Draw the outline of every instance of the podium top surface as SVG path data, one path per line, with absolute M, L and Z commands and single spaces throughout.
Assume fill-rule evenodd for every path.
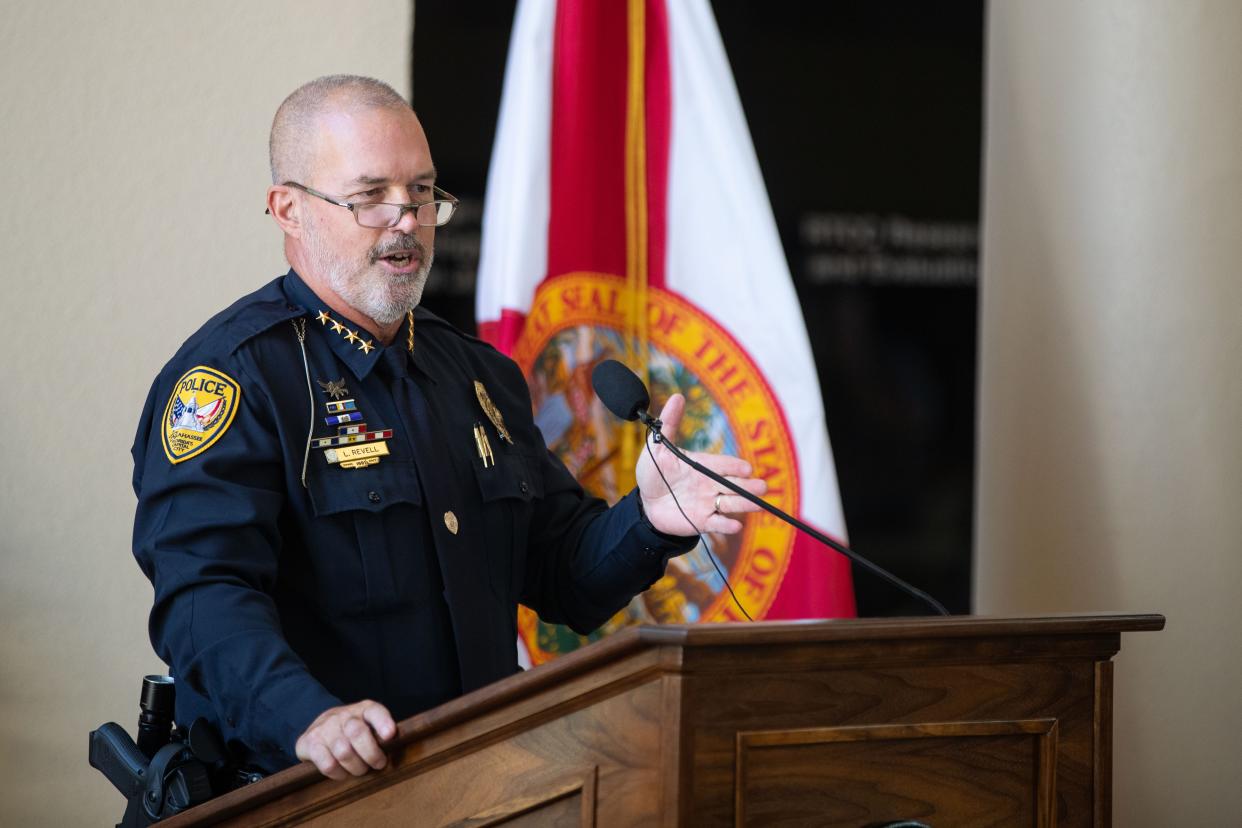
M 689 647 L 704 647 L 743 644 L 848 641 L 905 638 L 973 637 L 984 635 L 1070 635 L 1161 630 L 1165 623 L 1164 616 L 1155 614 L 1097 613 L 1092 615 L 1072 614 L 1020 617 L 971 616 L 832 619 L 814 619 L 794 621 L 767 621 L 669 625 L 640 625 L 615 633 L 601 644 L 613 641 L 652 645 L 677 645 Z

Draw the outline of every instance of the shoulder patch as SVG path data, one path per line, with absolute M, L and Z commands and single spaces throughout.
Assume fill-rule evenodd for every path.
M 164 412 L 161 434 L 164 452 L 171 463 L 176 464 L 202 453 L 219 439 L 232 423 L 242 391 L 237 382 L 217 369 L 199 365 L 186 372 L 176 383 Z

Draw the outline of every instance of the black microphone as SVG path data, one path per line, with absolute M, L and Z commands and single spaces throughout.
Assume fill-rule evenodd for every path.
M 627 421 L 639 421 L 645 424 L 654 421 L 647 409 L 650 404 L 649 392 L 639 377 L 624 364 L 616 360 L 609 359 L 600 363 L 592 370 L 592 388 L 608 410 L 620 419 Z
M 662 423 L 647 411 L 650 401 L 648 390 L 640 378 L 625 365 L 615 360 L 605 360 L 596 366 L 592 373 L 592 385 L 597 396 L 612 413 L 623 420 L 643 422 L 654 434 L 654 442 L 662 444 L 677 458 L 710 479 L 803 532 L 910 595 L 926 603 L 942 616 L 950 615 L 947 609 L 932 596 L 916 588 L 874 563 L 798 519 L 771 505 L 729 480 L 690 458 L 662 433 Z

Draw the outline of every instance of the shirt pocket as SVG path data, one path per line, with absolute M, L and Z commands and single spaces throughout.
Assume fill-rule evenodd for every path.
M 481 458 L 474 458 L 474 470 L 482 503 L 484 541 L 486 548 L 490 583 L 496 595 L 504 600 L 516 602 L 523 585 L 529 532 L 534 509 L 538 507 L 544 495 L 541 469 L 535 456 L 519 448 L 495 454 L 495 465 L 484 467 Z
M 308 484 L 315 520 L 308 529 L 312 557 L 319 569 L 319 590 L 330 604 L 347 614 L 383 612 L 424 603 L 438 577 L 417 471 L 411 462 L 387 457 L 377 465 L 358 469 L 331 468 L 309 477 Z M 315 535 L 318 523 L 322 537 Z

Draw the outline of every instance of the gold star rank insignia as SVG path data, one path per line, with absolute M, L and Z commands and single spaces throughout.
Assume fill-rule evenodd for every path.
M 330 321 L 330 317 L 325 311 L 321 310 L 316 317 L 316 320 L 320 322 L 321 324 L 325 324 Z
M 360 340 L 359 350 L 363 350 L 364 354 L 368 354 L 375 348 L 370 340 Z
M 339 322 L 334 319 L 331 322 L 331 326 L 333 331 L 339 333 L 344 329 L 344 326 Z
M 347 330 L 346 336 L 345 337 L 348 342 L 352 343 L 359 340 L 359 338 L 357 334 L 351 330 Z
M 327 394 L 333 399 L 339 399 L 350 394 L 345 385 L 343 377 L 336 381 L 318 381 L 318 383 L 326 394 Z

